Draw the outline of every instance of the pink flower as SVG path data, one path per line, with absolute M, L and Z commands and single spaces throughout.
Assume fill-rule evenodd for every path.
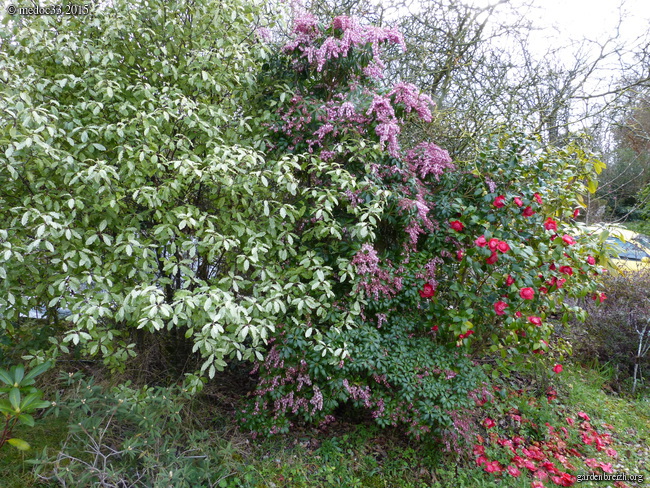
M 499 301 L 494 304 L 494 309 L 496 314 L 499 315 L 504 315 L 505 313 L 504 311 L 508 306 L 509 305 L 502 301 Z
M 484 236 L 485 235 L 481 235 L 480 237 L 475 240 L 475 242 L 476 246 L 480 247 L 484 247 L 487 245 L 487 241 Z
M 509 474 L 514 477 L 519 477 L 521 474 L 521 472 L 516 466 L 510 465 L 506 468 Z
M 544 224 L 544 226 L 546 230 L 550 230 L 557 231 L 557 222 L 552 219 L 551 217 L 547 218 Z
M 489 418 L 486 418 L 483 423 L 484 426 L 487 430 L 496 426 L 496 424 L 493 419 Z
M 547 294 L 548 292 L 548 288 L 543 286 L 539 288 L 540 293 Z
M 522 299 L 527 300 L 532 300 L 534 297 L 534 292 L 533 288 L 527 287 L 526 288 L 522 288 L 519 293 Z
M 458 250 L 456 256 L 458 261 L 462 261 L 463 257 L 464 254 L 462 250 Z
M 500 196 L 496 197 L 493 203 L 495 207 L 500 208 L 504 207 L 505 205 L 505 201 L 506 197 L 503 195 L 498 195 Z
M 517 311 L 516 310 L 515 315 L 517 318 L 521 318 L 522 317 L 522 313 L 521 311 Z
M 495 238 L 491 238 L 488 243 L 488 246 L 491 251 L 495 251 L 497 248 L 500 242 L 499 240 Z
M 485 471 L 489 473 L 497 472 L 497 473 L 502 471 L 502 467 L 498 461 L 490 461 L 485 463 Z
M 585 412 L 580 411 L 577 415 L 582 419 L 588 422 L 590 421 L 590 417 Z
M 450 223 L 449 224 L 452 229 L 458 232 L 461 232 L 464 228 L 464 226 L 460 221 L 456 220 L 454 221 L 450 221 Z
M 510 247 L 507 242 L 503 241 L 500 241 L 497 246 L 497 248 L 500 252 L 505 253 L 509 251 L 510 249 Z
M 506 279 L 506 284 L 507 286 L 511 286 L 514 282 L 514 280 L 511 275 L 508 275 Z
M 556 364 L 553 368 L 554 373 L 558 374 L 562 372 L 563 368 L 564 367 L 560 364 Z
M 498 256 L 496 252 L 493 252 L 490 257 L 486 259 L 486 263 L 491 265 L 496 263 L 498 260 Z
M 559 268 L 559 272 L 565 274 L 569 275 L 569 276 L 573 275 L 573 271 L 571 267 L 569 266 L 562 266 Z
M 435 294 L 435 290 L 434 288 L 431 284 L 428 283 L 424 284 L 424 285 L 422 290 L 419 290 L 419 295 L 420 293 L 421 298 L 429 298 L 434 296 Z
M 565 487 L 569 487 L 574 485 L 576 481 L 577 477 L 568 473 L 564 472 L 559 476 L 552 476 L 551 478 L 554 483 L 561 486 Z
M 564 235 L 562 238 L 562 239 L 566 245 L 572 245 L 576 242 L 573 237 L 568 235 Z
M 545 488 L 545 487 L 542 481 L 541 481 L 536 480 L 531 482 L 531 488 Z
M 595 265 L 596 263 L 595 258 L 592 256 L 588 256 L 587 261 L 587 263 L 591 265 Z
M 580 208 L 576 208 L 573 213 L 573 217 L 576 218 L 579 216 L 580 212 Z
M 542 205 L 542 199 L 539 193 L 535 193 L 534 196 L 535 199 L 539 205 Z
M 532 324 L 537 326 L 541 326 L 542 322 L 542 320 L 540 317 L 534 316 L 530 316 L 532 317 L 528 317 L 528 321 Z
M 477 465 L 480 466 L 487 463 L 488 461 L 487 457 L 484 455 L 480 455 L 476 460 Z
M 529 217 L 535 214 L 535 213 L 530 206 L 528 206 L 524 209 L 523 214 L 524 217 Z
M 514 199 L 514 203 L 518 206 L 520 207 L 523 206 L 523 202 L 520 197 L 515 197 Z

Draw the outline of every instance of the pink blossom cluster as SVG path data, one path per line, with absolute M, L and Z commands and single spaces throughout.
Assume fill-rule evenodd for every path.
M 308 13 L 304 13 L 294 19 L 294 25 L 293 32 L 296 36 L 282 48 L 286 53 L 298 50 L 304 58 L 320 72 L 329 60 L 341 57 L 347 57 L 352 48 L 370 45 L 373 55 L 373 63 L 365 69 L 366 75 L 378 78 L 383 76 L 382 70 L 385 66 L 380 57 L 380 44 L 387 42 L 399 45 L 405 50 L 404 37 L 394 28 L 381 28 L 361 25 L 355 18 L 344 16 L 336 17 L 331 24 L 332 30 L 334 35 L 326 37 L 319 46 L 315 41 L 321 33 L 316 18 Z
M 455 169 L 448 151 L 442 149 L 433 143 L 423 142 L 411 150 L 407 151 L 406 160 L 412 166 L 412 171 L 419 174 L 422 179 L 429 175 L 433 175 L 438 180 L 445 170 L 450 170 Z
M 379 265 L 379 258 L 375 249 L 366 242 L 352 260 L 352 264 L 356 266 L 358 274 L 362 276 L 359 286 L 364 290 L 368 296 L 378 301 L 380 294 L 391 297 L 402 289 L 402 276 L 393 276 L 389 271 L 382 269 Z
M 355 385 L 350 385 L 347 379 L 343 379 L 342 383 L 344 387 L 352 399 L 356 401 L 362 401 L 366 408 L 371 408 L 372 404 L 370 400 L 371 396 L 371 389 L 367 386 L 362 387 Z
M 395 85 L 388 95 L 389 97 L 393 97 L 393 103 L 400 103 L 405 106 L 405 111 L 409 113 L 414 110 L 423 121 L 430 122 L 432 121 L 431 107 L 435 105 L 432 99 L 427 95 L 420 92 L 416 86 L 410 83 L 404 83 L 403 82 Z

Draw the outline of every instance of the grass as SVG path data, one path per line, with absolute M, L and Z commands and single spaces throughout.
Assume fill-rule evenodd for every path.
M 66 420 L 49 417 L 38 421 L 34 427 L 30 428 L 20 425 L 14 430 L 14 436 L 27 441 L 32 448 L 28 451 L 20 451 L 8 445 L 0 449 L 0 485 L 4 488 L 45 488 L 51 486 L 37 481 L 31 470 L 32 465 L 26 462 L 37 452 L 41 451 L 45 448 L 55 448 L 63 443 L 68 431 Z

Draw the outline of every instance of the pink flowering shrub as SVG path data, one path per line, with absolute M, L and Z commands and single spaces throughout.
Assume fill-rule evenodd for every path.
M 561 150 L 545 150 L 533 139 L 515 131 L 500 130 L 480 141 L 474 160 L 454 164 L 448 152 L 429 141 L 399 140 L 403 126 L 412 120 L 428 123 L 434 106 L 430 98 L 408 83 L 380 89 L 382 48 L 403 43 L 397 31 L 362 26 L 354 19 L 339 17 L 326 26 L 306 13 L 295 21 L 293 37 L 268 67 L 268 97 L 277 101 L 275 112 L 268 117 L 268 152 L 302 154 L 301 179 L 306 190 L 294 204 L 304 206 L 302 219 L 296 222 L 296 246 L 307 245 L 328 267 L 347 270 L 332 275 L 330 307 L 301 321 L 287 313 L 287 320 L 270 339 L 271 350 L 253 369 L 259 383 L 248 406 L 239 413 L 242 425 L 254 432 L 269 434 L 286 431 L 296 419 L 328 423 L 338 406 L 345 404 L 364 410 L 380 425 L 400 426 L 414 436 L 454 431 L 454 412 L 473 403 L 472 396 L 486 378 L 473 359 L 500 352 L 504 357 L 547 351 L 551 314 L 580 311 L 569 306 L 566 299 L 595 293 L 601 269 L 586 258 L 598 255 L 598 249 L 587 240 L 577 238 L 573 222 L 574 210 L 597 165 L 578 145 Z M 333 327 L 327 318 L 333 313 L 349 317 L 347 327 Z M 347 173 L 355 183 L 343 188 L 333 176 Z M 326 189 L 329 197 L 314 198 L 308 188 Z M 313 333 L 321 341 L 313 347 Z M 301 265 L 288 259 L 286 266 Z

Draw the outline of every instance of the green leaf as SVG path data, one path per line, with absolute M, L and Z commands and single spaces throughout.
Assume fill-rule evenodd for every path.
M 52 362 L 50 361 L 46 361 L 46 362 L 39 365 L 33 368 L 25 375 L 24 380 L 24 381 L 29 380 L 31 380 L 37 376 L 43 373 L 52 367 Z
M 30 449 L 30 445 L 25 441 L 17 438 L 12 438 L 7 440 L 7 444 L 8 443 L 14 447 L 22 451 L 26 451 Z
M 21 398 L 20 390 L 17 388 L 12 388 L 10 392 L 8 397 L 11 404 L 14 409 L 14 410 L 18 410 L 20 408 Z
M 19 421 L 27 426 L 32 427 L 34 427 L 35 423 L 35 422 L 34 418 L 30 415 L 25 413 L 22 413 L 18 415 L 18 417 Z

